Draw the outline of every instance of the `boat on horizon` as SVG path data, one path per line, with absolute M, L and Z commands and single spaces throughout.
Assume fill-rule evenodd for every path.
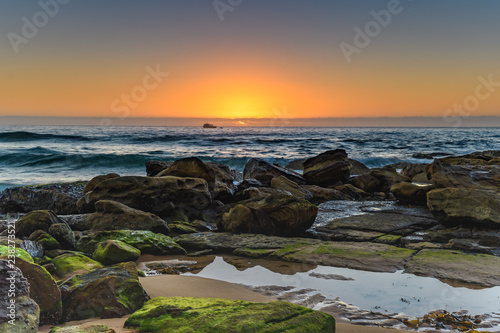
M 203 125 L 203 128 L 217 128 L 217 126 L 212 124 L 206 123 Z

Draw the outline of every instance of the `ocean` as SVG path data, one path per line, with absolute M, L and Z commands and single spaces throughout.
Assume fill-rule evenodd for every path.
M 364 163 L 369 167 L 378 167 L 402 161 L 430 163 L 432 160 L 417 154 L 464 154 L 476 151 L 500 149 L 500 128 L 350 128 L 228 127 L 212 129 L 197 127 L 145 127 L 75 126 L 0 126 L 0 190 L 11 186 L 41 184 L 81 180 L 88 180 L 97 175 L 113 172 L 123 175 L 145 175 L 145 161 L 158 160 L 172 161 L 181 158 L 195 156 L 205 161 L 215 161 L 227 164 L 238 171 L 242 171 L 247 161 L 253 157 L 284 165 L 294 159 L 307 158 L 328 150 L 338 148 L 345 149 L 350 157 Z

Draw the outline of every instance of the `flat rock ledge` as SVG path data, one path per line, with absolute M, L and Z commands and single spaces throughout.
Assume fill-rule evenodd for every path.
M 254 234 L 207 233 L 184 234 L 174 238 L 177 243 L 190 251 L 210 250 L 221 253 L 230 253 L 241 256 L 273 259 L 310 264 L 339 267 L 378 272 L 395 272 L 400 270 L 417 275 L 437 278 L 447 282 L 456 282 L 484 287 L 500 286 L 500 258 L 492 255 L 482 254 L 471 254 L 456 250 L 433 250 L 425 249 L 418 251 L 380 243 L 362 242 L 323 241 L 315 239 L 303 238 L 287 238 Z

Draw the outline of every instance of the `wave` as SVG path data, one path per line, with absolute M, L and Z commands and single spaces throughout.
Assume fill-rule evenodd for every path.
M 93 141 L 94 139 L 88 137 L 77 135 L 70 135 L 48 134 L 43 134 L 31 132 L 21 131 L 16 131 L 14 132 L 8 132 L 0 133 L 0 141 L 7 142 L 30 141 L 44 140 L 55 139 L 71 140 L 80 141 Z

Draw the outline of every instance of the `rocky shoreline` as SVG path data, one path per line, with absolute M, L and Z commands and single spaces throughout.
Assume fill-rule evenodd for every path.
M 97 317 L 112 318 L 133 314 L 128 325 L 133 328 L 161 332 L 162 327 L 154 327 L 147 317 L 154 313 L 177 329 L 188 316 L 195 316 L 191 310 L 204 306 L 188 299 L 168 300 L 150 300 L 139 281 L 140 272 L 134 263 L 140 255 L 189 255 L 193 257 L 210 253 L 232 254 L 247 257 L 350 268 L 378 272 L 394 272 L 398 270 L 473 287 L 500 286 L 500 151 L 477 152 L 462 156 L 447 156 L 426 164 L 406 163 L 371 169 L 349 158 L 344 150 L 336 149 L 283 167 L 257 159 L 249 159 L 240 180 L 235 171 L 223 164 L 188 158 L 173 162 L 153 161 L 146 163 L 146 176 L 99 175 L 87 182 L 81 182 L 8 188 L 0 193 L 0 261 L 5 281 L 9 270 L 16 276 L 16 303 L 22 305 L 14 315 L 15 327 L 8 323 L 9 317 L 2 318 L 0 328 L 16 332 L 36 332 L 39 325 L 56 325 L 67 321 Z M 264 308 L 255 305 L 256 313 L 276 313 L 268 319 L 278 325 L 272 329 L 308 327 L 313 331 L 335 331 L 333 318 L 302 307 L 291 307 L 279 302 Z M 263 330 L 259 320 L 241 322 L 235 319 L 225 330 Z M 244 311 L 249 305 L 234 304 L 234 316 L 252 316 L 252 311 Z M 297 319 L 293 322 L 278 317 L 285 312 Z M 8 294 L 9 284 L 0 286 Z M 223 304 L 219 301 L 205 301 L 211 304 Z

